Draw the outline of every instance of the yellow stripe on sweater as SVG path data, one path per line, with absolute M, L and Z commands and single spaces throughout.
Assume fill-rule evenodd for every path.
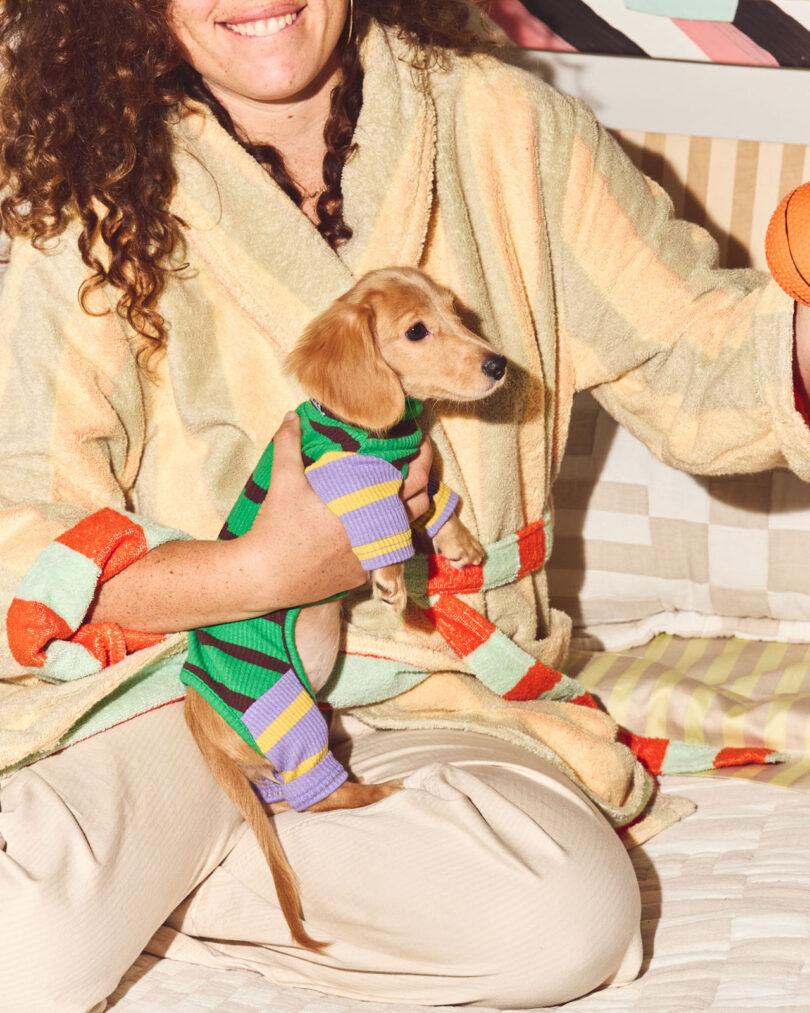
M 346 451 L 329 451 L 320 456 L 317 461 L 307 467 L 304 471 L 308 472 L 314 470 L 331 462 L 349 456 L 355 456 L 354 452 Z
M 350 511 L 397 494 L 402 483 L 401 477 L 384 482 L 372 485 L 329 501 L 328 505 L 333 512 L 339 516 Z
M 411 544 L 411 538 L 410 529 L 406 531 L 389 536 L 379 540 L 354 547 L 354 551 L 360 560 L 368 559 L 395 551 Z
M 451 490 L 445 483 L 441 483 L 433 501 L 432 509 L 422 520 L 423 526 L 429 526 L 439 517 L 446 507 L 450 499 L 451 494 Z
M 313 700 L 309 693 L 303 690 L 276 719 L 256 738 L 256 743 L 264 754 L 281 739 L 313 706 Z
M 292 771 L 284 771 L 280 772 L 280 776 L 283 782 L 287 784 L 305 774 L 316 766 L 326 755 L 328 751 L 328 744 L 317 753 L 298 764 Z

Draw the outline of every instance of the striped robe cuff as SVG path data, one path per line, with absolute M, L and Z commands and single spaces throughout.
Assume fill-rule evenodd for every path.
M 46 546 L 25 574 L 7 614 L 7 637 L 14 659 L 23 666 L 36 669 L 40 678 L 56 682 L 79 679 L 120 661 L 128 654 L 160 642 L 164 635 L 125 630 L 115 623 L 85 624 L 83 620 L 91 606 L 99 586 L 160 544 L 189 537 L 185 533 L 158 525 L 136 515 L 105 508 L 91 514 Z

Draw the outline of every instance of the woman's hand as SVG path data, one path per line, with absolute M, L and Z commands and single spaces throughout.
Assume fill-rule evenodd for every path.
M 300 421 L 294 412 L 289 412 L 273 438 L 273 464 L 271 481 L 267 495 L 250 530 L 239 539 L 246 569 L 253 574 L 252 580 L 257 588 L 266 587 L 266 598 L 281 598 L 280 607 L 316 601 L 364 584 L 366 573 L 352 549 L 345 529 L 338 517 L 323 503 L 309 485 L 302 462 Z
M 362 585 L 367 575 L 352 550 L 343 524 L 323 503 L 310 487 L 302 464 L 300 422 L 295 412 L 289 412 L 273 439 L 274 448 L 272 476 L 267 496 L 250 530 L 241 539 L 247 551 L 246 566 L 255 568 L 257 584 L 270 581 L 276 594 L 284 587 L 285 605 L 318 601 L 333 594 Z M 422 437 L 416 458 L 411 462 L 400 492 L 408 519 L 411 523 L 429 509 L 427 486 L 433 459 L 432 445 L 427 437 Z M 289 547 L 282 561 L 277 549 L 279 543 Z

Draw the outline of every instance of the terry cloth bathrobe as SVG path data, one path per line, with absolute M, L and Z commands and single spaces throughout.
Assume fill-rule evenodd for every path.
M 616 852 L 610 828 L 552 764 L 558 753 L 505 718 L 495 738 L 470 734 L 479 724 L 474 707 L 462 715 L 466 733 L 374 731 L 354 743 L 351 768 L 368 778 L 403 777 L 409 789 L 356 814 L 289 814 L 287 837 L 314 935 L 342 940 L 315 963 L 296 954 L 283 927 L 262 929 L 273 888 L 258 896 L 263 866 L 246 844 L 215 868 L 239 838 L 240 829 L 190 753 L 172 706 L 110 729 L 109 725 L 178 697 L 187 637 L 148 638 L 118 628 L 81 625 L 97 585 L 155 545 L 176 537 L 213 538 L 284 413 L 304 398 L 281 364 L 307 323 L 370 269 L 399 264 L 422 267 L 476 314 L 482 334 L 516 365 L 496 395 L 472 406 L 439 406 L 426 422 L 447 483 L 460 494 L 461 517 L 499 568 L 454 596 L 540 665 L 557 670 L 565 658 L 570 624 L 549 602 L 542 562 L 551 542 L 550 502 L 576 390 L 590 388 L 611 413 L 670 463 L 702 473 L 742 472 L 784 465 L 810 478 L 810 438 L 792 403 L 792 302 L 755 272 L 715 272 L 715 247 L 702 230 L 671 220 L 667 196 L 639 175 L 586 107 L 496 59 L 460 60 L 419 75 L 395 36 L 375 27 L 363 45 L 364 100 L 343 182 L 344 210 L 354 236 L 335 253 L 245 151 L 200 108 L 175 123 L 177 186 L 172 207 L 184 224 L 185 243 L 160 302 L 170 338 L 153 383 L 137 370 L 133 337 L 120 317 L 84 314 L 76 294 L 86 275 L 71 228 L 52 251 L 16 242 L 0 299 L 2 593 L 20 602 L 8 619 L 16 657 L 3 650 L 0 692 L 0 768 L 84 741 L 15 774 L 0 794 L 0 833 L 15 844 L 15 864 L 0 888 L 13 944 L 0 950 L 6 994 L 27 985 L 18 970 L 43 939 L 38 910 L 57 939 L 47 971 L 55 993 L 84 973 L 99 991 L 123 971 L 174 905 L 214 870 L 161 936 L 161 951 L 255 967 L 276 978 L 359 998 L 522 1007 L 565 1000 L 639 964 L 628 957 L 639 908 L 631 868 Z M 346 641 L 321 700 L 389 728 L 401 720 L 385 701 L 453 680 L 462 694 L 469 665 L 425 613 L 436 604 L 430 571 L 417 567 L 408 576 L 420 609 L 400 619 L 359 591 L 345 600 Z M 72 865 L 73 893 L 94 905 L 96 938 L 121 938 L 120 895 L 135 896 L 120 964 L 84 971 L 92 946 L 49 875 L 15 876 L 26 852 L 56 855 L 49 869 L 68 868 L 59 843 L 76 830 L 76 847 L 100 848 L 100 814 L 109 833 L 130 828 L 98 861 Z M 601 800 L 625 821 L 640 809 L 633 766 L 617 759 Z M 140 817 L 164 853 L 164 863 L 133 858 L 133 819 Z M 60 800 L 59 831 L 44 842 L 24 813 Z M 418 717 L 425 727 L 447 725 L 459 703 L 440 699 Z M 362 924 L 346 921 L 362 889 Z M 431 925 L 418 914 L 439 904 L 445 913 Z M 109 773 L 78 801 L 98 765 Z M 555 703 L 555 715 L 588 712 L 575 704 Z M 96 293 L 95 308 L 107 309 L 116 293 Z M 308 848 L 323 826 L 330 830 L 323 848 Z M 527 713 L 532 701 L 505 708 L 514 718 Z M 583 721 L 568 740 L 578 751 Z M 183 857 L 198 839 L 204 852 Z M 0 850 L 0 877 L 11 858 Z

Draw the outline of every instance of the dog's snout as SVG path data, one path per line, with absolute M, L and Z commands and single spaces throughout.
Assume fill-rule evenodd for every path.
M 507 361 L 505 357 L 501 355 L 493 355 L 486 358 L 482 364 L 482 371 L 487 375 L 496 380 L 502 379 L 506 371 Z

